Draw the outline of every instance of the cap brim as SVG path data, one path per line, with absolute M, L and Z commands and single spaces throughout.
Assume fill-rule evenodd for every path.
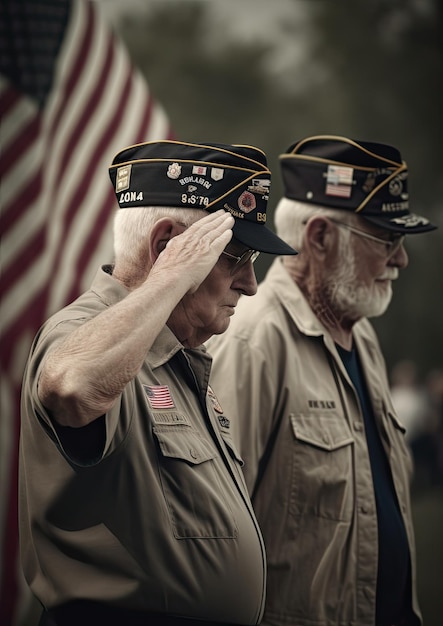
M 251 249 L 266 253 L 277 255 L 294 255 L 299 253 L 287 244 L 274 233 L 263 225 L 244 220 L 236 219 L 232 230 L 236 239 Z
M 376 225 L 388 230 L 404 234 L 418 234 L 428 232 L 437 229 L 438 227 L 432 224 L 426 218 L 413 214 L 409 213 L 405 215 L 393 217 L 391 219 L 375 217 L 365 214 L 361 215 L 363 218 Z

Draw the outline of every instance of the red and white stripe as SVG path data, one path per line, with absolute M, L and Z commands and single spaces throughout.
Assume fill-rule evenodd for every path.
M 123 147 L 140 142 L 172 137 L 168 120 L 162 108 L 153 99 L 143 78 L 133 67 L 126 51 L 99 12 L 96 3 L 81 0 L 72 2 L 70 15 L 56 64 L 51 90 L 43 108 L 18 90 L 0 73 L 1 144 L 0 168 L 1 174 L 1 323 L 0 526 L 2 552 L 0 585 L 1 623 L 13 624 L 20 610 L 21 581 L 18 559 L 17 502 L 17 469 L 19 426 L 19 397 L 22 374 L 32 339 L 42 322 L 53 312 L 72 300 L 86 288 L 100 263 L 112 262 L 112 216 L 117 205 L 108 172 L 113 156 Z

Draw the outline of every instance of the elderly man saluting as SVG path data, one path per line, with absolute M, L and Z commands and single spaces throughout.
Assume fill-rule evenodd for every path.
M 408 489 L 411 467 L 403 429 L 392 405 L 383 356 L 368 317 L 383 315 L 392 297 L 392 282 L 409 263 L 403 237 L 435 229 L 426 218 L 409 213 L 406 165 L 395 147 L 334 136 L 314 136 L 297 141 L 280 157 L 285 190 L 274 215 L 278 234 L 300 254 L 275 260 L 254 298 L 240 301 L 235 319 L 225 335 L 211 339 L 207 345 L 214 358 L 212 385 L 231 424 L 245 462 L 244 471 L 264 538 L 268 557 L 267 600 L 263 624 L 277 626 L 411 626 L 421 623 L 416 594 L 414 544 Z
M 41 624 L 61 626 L 186 626 L 212 624 L 259 624 L 263 612 L 265 581 L 264 547 L 240 467 L 241 460 L 233 443 L 230 427 L 209 384 L 211 361 L 201 344 L 213 334 L 226 331 L 240 296 L 255 294 L 257 285 L 252 263 L 259 251 L 277 254 L 296 253 L 265 226 L 270 177 L 263 151 L 247 146 L 160 141 L 128 147 L 116 156 L 109 170 L 120 207 L 115 218 L 115 263 L 100 267 L 89 291 L 47 321 L 33 343 L 23 382 L 20 472 L 20 531 L 22 562 L 26 580 L 44 608 Z

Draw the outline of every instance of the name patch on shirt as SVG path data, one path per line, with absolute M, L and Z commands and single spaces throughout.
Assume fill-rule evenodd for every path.
M 334 400 L 308 400 L 308 404 L 309 408 L 314 409 L 335 409 L 336 405 Z

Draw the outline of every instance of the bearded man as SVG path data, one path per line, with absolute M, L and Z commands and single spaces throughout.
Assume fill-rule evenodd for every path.
M 235 434 L 244 460 L 244 473 L 266 544 L 268 564 L 267 599 L 263 624 L 277 626 L 363 626 L 420 625 L 421 618 L 417 600 L 414 543 L 409 492 L 411 466 L 403 428 L 392 405 L 384 359 L 374 331 L 367 318 L 384 314 L 392 297 L 392 282 L 409 263 L 404 243 L 405 235 L 427 232 L 436 228 L 426 219 L 409 212 L 407 186 L 408 168 L 395 147 L 334 136 L 316 136 L 297 141 L 280 157 L 285 193 L 274 212 L 277 234 L 300 252 L 297 256 L 277 257 L 253 298 L 242 298 L 227 333 L 213 338 L 206 344 L 213 357 L 213 387 Z

